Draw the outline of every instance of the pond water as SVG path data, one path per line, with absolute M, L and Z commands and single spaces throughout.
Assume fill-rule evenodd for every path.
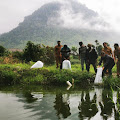
M 57 88 L 52 87 L 46 88 L 38 86 L 37 88 L 33 87 L 29 87 L 25 89 L 21 88 L 21 89 L 17 87 L 17 88 L 13 87 L 5 88 L 4 87 L 0 89 L 0 120 L 119 120 L 119 115 L 120 105 L 117 103 L 120 103 L 120 97 L 119 99 L 120 94 L 119 91 L 108 90 L 100 88 L 94 87 L 93 88 L 81 89 L 79 87 L 75 88 L 70 87 L 72 88 L 61 87 Z

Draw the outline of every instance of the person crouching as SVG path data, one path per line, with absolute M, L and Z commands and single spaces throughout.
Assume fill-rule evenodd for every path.
M 103 68 L 103 70 L 102 75 L 103 77 L 106 72 L 108 69 L 108 73 L 110 77 L 112 74 L 112 69 L 114 66 L 115 65 L 114 58 L 113 58 L 110 56 L 106 54 L 104 54 L 106 53 L 102 51 L 101 54 L 101 59 L 99 63 L 99 64 L 98 68 L 100 66 L 103 61 L 104 61 L 104 64 L 102 68 Z

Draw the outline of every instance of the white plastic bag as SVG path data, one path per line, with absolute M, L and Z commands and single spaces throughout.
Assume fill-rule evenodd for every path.
M 62 65 L 62 69 L 71 69 L 71 64 L 69 60 L 64 60 Z
M 43 66 L 43 62 L 39 61 L 37 61 L 34 65 L 33 64 L 31 68 L 42 68 Z
M 67 86 L 72 86 L 72 85 L 69 81 L 65 82 L 69 85 Z
M 102 83 L 102 67 L 98 68 L 97 67 L 97 72 L 94 83 Z

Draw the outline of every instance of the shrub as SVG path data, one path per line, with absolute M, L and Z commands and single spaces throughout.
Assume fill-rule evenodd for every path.
M 34 45 L 35 44 L 29 41 L 26 46 L 26 47 L 23 52 L 23 58 L 26 62 L 33 61 L 35 62 L 39 60 L 45 63 L 46 64 L 53 64 L 55 60 L 54 55 L 54 48 L 50 47 L 47 46 L 46 48 L 43 44 L 42 46 L 43 46 L 42 48 L 40 44 Z
M 112 88 L 110 87 L 115 88 L 120 88 L 120 82 L 119 78 L 115 77 L 104 77 L 103 82 L 104 80 L 104 87 L 107 88 Z
M 0 71 L 0 84 L 7 85 L 15 84 L 19 82 L 18 80 L 17 82 L 17 74 L 15 72 L 11 71 L 10 71 L 4 70 L 6 71 Z
M 0 46 L 0 56 L 4 56 L 6 51 L 6 49 L 2 46 Z
M 12 52 L 12 57 L 16 59 L 19 59 L 21 62 L 23 59 L 23 52 L 15 51 L 16 52 Z

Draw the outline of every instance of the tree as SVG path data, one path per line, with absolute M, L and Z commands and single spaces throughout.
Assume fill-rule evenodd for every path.
M 77 51 L 77 47 L 74 47 L 72 46 L 71 50 L 73 54 L 74 55 L 78 55 Z
M 99 56 L 100 56 L 102 49 L 103 48 L 102 45 L 101 46 L 98 40 L 95 40 L 96 45 L 96 49 Z
M 40 56 L 44 55 L 44 52 L 41 48 L 40 50 L 41 46 L 39 44 L 35 45 L 33 45 L 35 44 L 30 41 L 28 41 L 26 45 L 26 47 L 23 51 L 23 58 L 24 58 L 26 62 L 32 61 L 37 62 L 35 61 L 40 60 Z
M 77 56 L 78 58 L 77 47 L 73 47 L 72 46 L 71 51 L 73 55 L 73 58 L 76 59 L 78 59 Z
M 28 44 L 27 42 L 26 47 L 23 51 L 23 58 L 26 62 L 33 61 L 35 62 L 39 60 L 47 64 L 53 64 L 55 60 L 54 55 L 54 48 L 47 46 L 46 48 L 46 46 L 42 44 L 42 48 L 40 44 L 35 45 L 35 44 L 30 41 L 28 41 Z
M 4 56 L 6 51 L 6 49 L 2 46 L 0 46 L 0 56 Z

